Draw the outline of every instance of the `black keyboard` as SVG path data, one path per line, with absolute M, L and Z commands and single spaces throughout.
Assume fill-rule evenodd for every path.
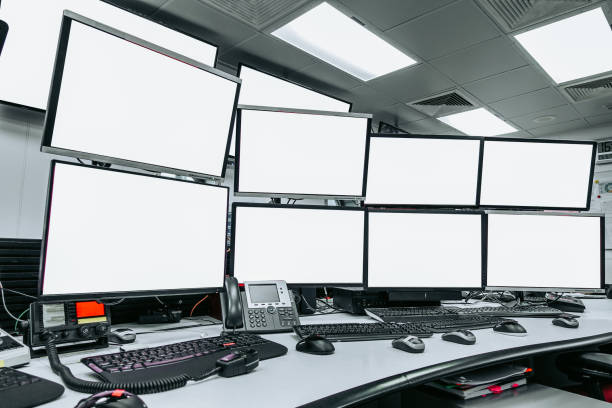
M 464 315 L 456 314 L 448 314 L 450 315 L 428 316 L 404 316 L 394 318 L 396 322 L 418 325 L 422 326 L 424 330 L 430 331 L 436 333 L 443 333 L 460 329 L 474 330 L 492 328 L 502 321 L 507 320 L 503 318 L 494 316 Z
M 375 340 L 396 339 L 410 335 L 414 335 L 420 337 L 432 337 L 432 332 L 425 329 L 419 324 L 374 323 L 342 323 L 340 324 L 327 324 L 297 325 L 293 327 L 294 331 L 300 338 L 304 338 L 314 334 L 322 336 L 331 341 L 358 341 Z
M 64 386 L 45 379 L 35 376 L 10 368 L 0 368 L 0 406 L 14 408 L 24 408 L 37 406 L 54 400 L 60 397 L 64 391 Z
M 260 360 L 282 356 L 287 353 L 287 347 L 249 333 L 230 333 L 219 336 L 199 339 L 154 347 L 126 351 L 83 358 L 81 362 L 91 369 L 102 379 L 109 382 L 121 382 L 147 380 L 185 374 L 196 377 L 216 367 L 216 360 L 234 350 L 254 349 L 258 351 Z
M 501 317 L 557 317 L 566 313 L 558 309 L 547 306 L 539 305 L 522 306 L 507 307 L 489 307 L 465 308 L 455 309 L 459 314 L 464 315 L 496 316 Z
M 419 315 L 423 316 L 436 315 L 443 315 L 452 313 L 449 309 L 441 306 L 426 306 L 422 307 L 398 307 L 376 308 L 366 308 L 367 311 L 378 316 L 406 316 Z

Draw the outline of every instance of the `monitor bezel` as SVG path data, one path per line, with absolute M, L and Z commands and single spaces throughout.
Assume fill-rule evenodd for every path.
M 368 138 L 370 131 L 372 116 L 371 114 L 344 112 L 338 112 L 311 110 L 298 109 L 279 107 L 271 107 L 248 105 L 238 105 L 236 117 L 236 151 L 234 181 L 234 196 L 255 197 L 288 198 L 305 198 L 328 199 L 351 200 L 363 200 L 365 196 L 368 166 L 369 148 Z M 266 192 L 247 192 L 239 190 L 240 160 L 241 124 L 241 118 L 243 109 L 245 110 L 307 114 L 326 116 L 337 116 L 367 119 L 365 141 L 364 164 L 361 195 L 314 194 Z
M 475 210 L 459 210 L 455 211 L 451 210 L 411 209 L 394 209 L 372 208 L 365 208 L 364 231 L 364 264 L 363 278 L 364 279 L 364 290 L 398 292 L 428 292 L 451 291 L 471 291 L 482 290 L 486 281 L 486 246 L 487 238 L 486 233 L 487 229 L 486 222 L 486 215 L 483 211 Z M 395 286 L 389 287 L 373 286 L 369 286 L 368 262 L 369 256 L 369 213 L 395 213 L 430 214 L 471 215 L 480 215 L 481 225 L 481 286 L 473 287 L 469 286 L 449 287 L 417 287 Z
M 209 41 L 197 37 L 178 27 L 172 27 L 168 25 L 163 21 L 154 19 L 150 16 L 122 5 L 112 3 L 110 0 L 100 0 L 109 5 L 117 8 L 123 11 L 137 16 L 175 31 L 194 39 L 215 47 L 214 67 L 217 66 L 219 54 L 219 45 Z M 44 114 L 47 110 L 27 105 L 21 104 L 1 99 L 0 100 L 0 104 L 3 105 L 15 107 Z
M 482 174 L 483 156 L 484 140 L 482 137 L 470 136 L 433 135 L 397 134 L 371 133 L 368 137 L 367 143 L 368 157 L 370 150 L 370 143 L 372 138 L 407 139 L 428 139 L 451 140 L 479 140 L 479 150 L 475 197 L 475 204 L 424 204 L 406 203 L 398 204 L 376 203 L 370 203 L 366 202 L 367 196 L 367 176 L 364 182 L 364 188 L 365 194 L 363 207 L 370 208 L 377 208 L 382 207 L 386 208 L 425 209 L 449 209 L 460 208 L 477 209 L 481 207 L 479 202 Z
M 298 86 L 305 89 L 344 103 L 349 104 L 349 109 L 346 113 L 352 113 L 353 103 L 334 96 L 330 95 L 326 93 L 304 85 L 290 79 L 284 78 L 278 75 L 269 72 L 263 69 L 257 68 L 247 63 L 239 62 L 238 64 L 236 76 L 242 79 L 241 76 L 241 71 L 243 66 L 253 70 L 286 82 L 293 85 Z M 236 155 L 229 154 L 229 158 L 235 159 Z M 234 126 L 237 126 L 237 123 L 234 123 Z M 237 143 L 235 146 L 237 152 Z
M 41 152 L 115 164 L 147 170 L 206 179 L 222 180 L 225 176 L 233 126 L 236 118 L 236 111 L 241 84 L 240 79 L 215 68 L 206 65 L 194 60 L 121 31 L 87 18 L 78 14 L 65 10 L 62 19 L 58 44 L 43 128 L 43 134 L 41 144 Z M 225 149 L 225 153 L 219 175 L 202 173 L 185 169 L 181 169 L 98 154 L 96 153 L 79 151 L 52 145 L 55 119 L 58 105 L 70 32 L 72 20 L 110 35 L 135 44 L 147 49 L 235 83 L 236 87 L 230 124 Z
M 577 214 L 573 213 L 571 214 L 560 212 L 517 211 L 498 211 L 492 210 L 486 211 L 487 229 L 487 239 L 488 237 L 488 215 L 493 214 L 530 215 L 549 216 L 582 217 L 600 218 L 600 288 L 587 288 L 549 287 L 517 286 L 487 286 L 487 275 L 485 275 L 483 283 L 485 290 L 494 291 L 519 291 L 542 292 L 558 292 L 565 293 L 578 292 L 601 293 L 605 293 L 605 215 L 588 213 Z M 488 260 L 485 260 L 487 263 L 486 267 L 488 268 Z M 488 249 L 488 239 L 486 245 Z
M 282 209 L 320 210 L 341 211 L 355 211 L 362 212 L 365 218 L 365 212 L 363 208 L 357 207 L 324 206 L 314 205 L 295 205 L 277 204 L 259 203 L 237 202 L 233 202 L 232 206 L 231 221 L 231 236 L 230 257 L 228 271 L 229 276 L 234 276 L 235 254 L 235 238 L 237 229 L 236 216 L 236 209 L 240 207 Z M 321 283 L 303 283 L 286 281 L 288 286 L 295 287 L 315 288 L 320 287 L 364 287 L 363 275 L 362 281 L 357 283 L 329 282 Z
M 592 149 L 590 169 L 586 202 L 586 206 L 582 207 L 536 206 L 499 205 L 495 204 L 489 204 L 483 205 L 481 202 L 482 189 L 480 186 L 478 200 L 480 207 L 485 210 L 492 209 L 521 210 L 532 210 L 536 211 L 540 210 L 579 211 L 589 211 L 591 203 L 591 198 L 593 183 L 595 162 L 597 146 L 597 142 L 593 141 L 565 140 L 537 139 L 512 138 L 508 137 L 484 137 L 484 143 L 482 146 L 482 165 L 484 161 L 484 152 L 487 141 L 498 142 L 540 143 L 563 144 L 573 144 L 592 145 Z M 481 167 L 480 184 L 482 184 L 482 175 L 485 169 Z
M 45 209 L 40 260 L 37 289 L 38 298 L 41 300 L 66 300 L 105 299 L 128 298 L 147 297 L 171 295 L 204 294 L 218 293 L 222 290 L 223 280 L 221 276 L 219 282 L 220 286 L 216 287 L 175 289 L 167 290 L 162 289 L 156 290 L 132 291 L 101 292 L 97 292 L 62 294 L 43 294 L 43 287 L 45 272 L 47 247 L 49 236 L 49 228 L 55 170 L 57 164 L 79 167 L 83 167 L 102 171 L 122 173 L 132 175 L 159 179 L 170 182 L 188 183 L 192 184 L 203 185 L 213 188 L 220 188 L 226 190 L 226 209 L 229 210 L 229 187 L 216 185 L 204 184 L 192 181 L 177 179 L 173 179 L 165 177 L 131 171 L 100 167 L 54 159 L 50 161 L 50 166 Z M 224 255 L 224 272 L 228 270 L 227 259 Z M 227 221 L 226 224 L 224 240 L 226 240 L 228 229 Z

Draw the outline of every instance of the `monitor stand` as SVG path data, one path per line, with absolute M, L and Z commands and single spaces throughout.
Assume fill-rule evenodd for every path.
M 389 306 L 439 306 L 442 300 L 461 300 L 462 298 L 461 291 L 448 290 L 426 291 L 412 291 L 390 290 L 388 293 L 388 300 Z

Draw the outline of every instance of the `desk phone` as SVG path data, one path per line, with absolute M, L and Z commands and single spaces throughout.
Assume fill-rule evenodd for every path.
M 226 291 L 223 295 L 222 305 L 224 330 L 237 330 L 258 333 L 291 332 L 293 327 L 300 324 L 297 310 L 292 292 L 288 289 L 285 281 L 256 281 L 244 283 L 244 291 L 239 290 L 237 280 L 233 277 L 226 277 L 225 286 Z

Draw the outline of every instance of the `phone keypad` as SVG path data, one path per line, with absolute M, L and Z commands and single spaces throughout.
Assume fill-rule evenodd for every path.
M 277 308 L 278 313 L 279 315 L 281 327 L 291 327 L 298 324 L 296 318 L 295 314 L 293 313 L 293 309 L 290 307 L 287 307 L 283 308 Z
M 248 309 L 249 324 L 250 328 L 254 328 L 267 327 L 267 321 L 265 313 L 265 309 Z

